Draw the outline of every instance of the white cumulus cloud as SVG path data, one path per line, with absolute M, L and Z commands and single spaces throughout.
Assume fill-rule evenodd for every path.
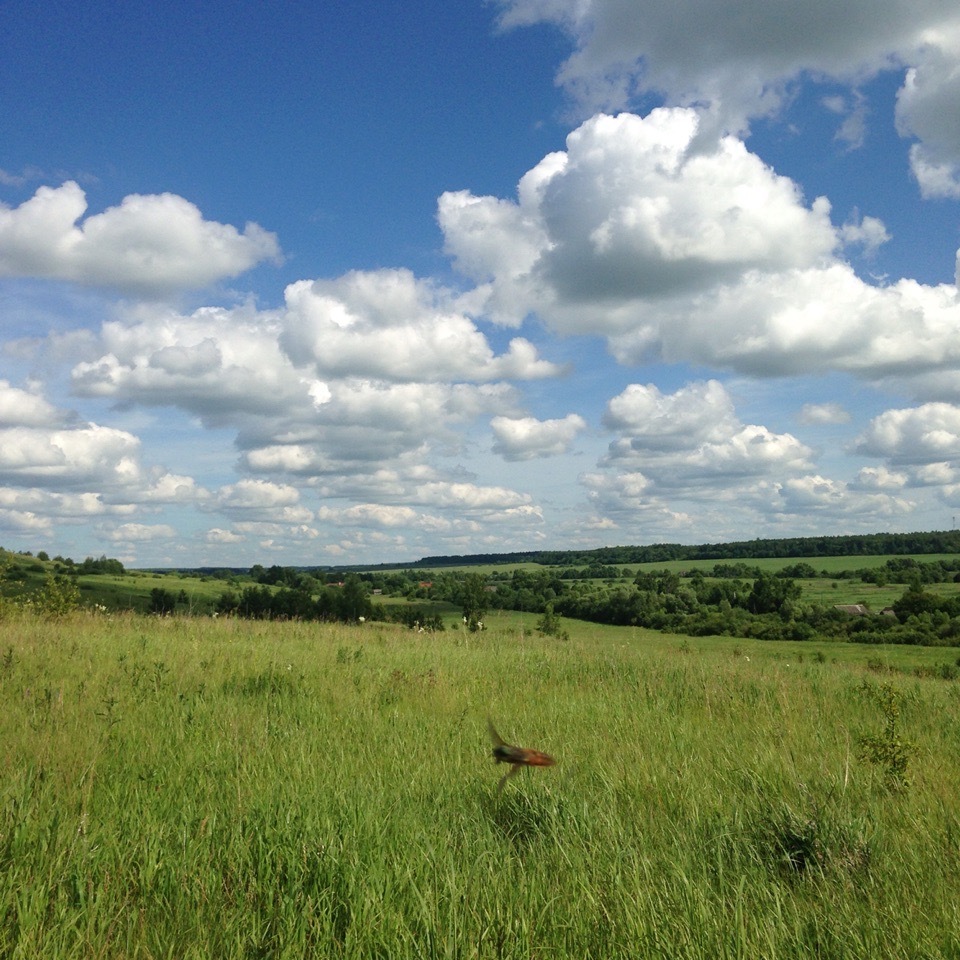
M 0 205 L 0 276 L 60 279 L 145 296 L 163 297 L 183 290 L 206 287 L 222 279 L 234 277 L 265 260 L 277 259 L 280 253 L 276 236 L 249 222 L 241 233 L 233 226 L 205 220 L 196 205 L 174 194 L 127 196 L 120 205 L 82 219 L 87 209 L 86 195 L 76 182 L 69 181 L 58 187 L 40 187 L 31 199 L 13 209 Z
M 58 410 L 44 398 L 36 393 L 17 388 L 5 380 L 0 380 L 0 427 L 40 427 L 58 425 L 63 425 L 69 418 L 64 412 Z
M 735 414 L 733 404 L 724 387 L 716 381 L 689 384 L 672 394 L 663 394 L 655 385 L 632 385 L 609 402 L 603 423 L 618 434 L 600 465 L 619 489 L 627 490 L 624 478 L 633 478 L 633 497 L 645 492 L 658 495 L 695 490 L 698 497 L 710 498 L 751 478 L 797 473 L 808 469 L 813 452 L 790 433 L 778 434 L 761 425 L 743 424 Z M 601 483 L 593 479 L 594 489 Z
M 954 284 L 930 286 L 906 278 L 885 286 L 867 284 L 838 253 L 851 242 L 872 250 L 888 237 L 883 223 L 867 214 L 834 228 L 825 198 L 807 204 L 793 181 L 774 173 L 732 136 L 693 142 L 699 121 L 694 110 L 658 109 L 647 115 L 595 116 L 568 137 L 566 154 L 552 154 L 521 181 L 514 217 L 503 213 L 504 200 L 492 198 L 441 197 L 440 218 L 449 251 L 469 269 L 492 317 L 517 324 L 532 311 L 559 333 L 606 335 L 612 353 L 621 363 L 687 362 L 759 376 L 780 376 L 839 369 L 876 382 L 894 379 L 913 391 L 960 391 L 954 372 L 960 363 L 960 296 Z M 496 236 L 480 245 L 475 235 L 476 207 L 486 205 L 498 214 L 489 221 Z M 538 251 L 510 261 L 486 252 L 537 243 Z
M 594 116 L 567 137 L 567 153 L 550 155 L 521 180 L 516 215 L 493 217 L 485 244 L 476 243 L 477 208 L 504 209 L 502 199 L 444 195 L 439 202 L 439 217 L 448 250 L 476 281 L 491 277 L 491 308 L 496 316 L 518 323 L 532 309 L 564 332 L 616 333 L 637 324 L 638 306 L 736 280 L 751 270 L 773 272 L 815 264 L 831 254 L 840 241 L 829 220 L 830 205 L 823 198 L 806 207 L 795 183 L 775 173 L 732 136 L 716 140 L 710 148 L 692 148 L 700 119 L 693 110 L 659 109 L 644 118 L 630 114 Z M 524 257 L 500 258 L 497 250 L 534 246 Z M 508 303 L 517 311 L 511 319 L 504 314 Z
M 502 379 L 535 379 L 557 375 L 556 366 L 538 358 L 535 347 L 522 337 L 512 340 L 505 354 L 495 355 L 482 331 L 458 308 L 451 296 L 404 270 L 383 270 L 371 272 L 356 271 L 333 281 L 303 281 L 290 285 L 285 293 L 287 307 L 281 344 L 296 364 L 312 366 L 320 377 L 361 377 L 403 382 L 467 381 L 478 382 Z
M 494 451 L 510 461 L 520 461 L 553 456 L 567 452 L 578 433 L 586 428 L 586 422 L 579 414 L 571 414 L 561 419 L 541 420 L 531 417 L 496 417 L 490 422 L 495 438 Z
M 35 485 L 58 488 L 76 488 L 82 486 L 121 486 L 139 480 L 139 440 L 129 432 L 95 424 L 88 424 L 68 429 L 50 429 L 22 427 L 0 429 L 0 482 L 23 486 Z
M 913 408 L 890 409 L 874 418 L 856 443 L 858 451 L 868 455 L 885 458 L 895 464 L 904 464 L 960 460 L 960 406 L 941 402 L 932 402 Z
M 126 523 L 118 526 L 108 532 L 107 536 L 112 542 L 119 543 L 147 542 L 157 540 L 174 539 L 177 535 L 177 531 L 171 526 L 167 524 L 156 524 Z

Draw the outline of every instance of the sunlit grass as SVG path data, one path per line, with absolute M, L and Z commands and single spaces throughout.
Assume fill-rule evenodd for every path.
M 960 921 L 955 903 L 960 860 L 957 784 L 960 780 L 960 684 L 877 673 L 773 644 L 691 639 L 574 624 L 569 642 L 539 638 L 530 623 L 504 616 L 482 633 L 419 634 L 379 624 L 345 627 L 200 619 L 79 616 L 51 622 L 23 617 L 0 622 L 0 691 L 3 770 L 0 830 L 0 957 L 763 957 L 947 957 L 960 951 Z M 888 791 L 879 770 L 857 760 L 857 737 L 878 733 L 883 721 L 869 692 L 882 680 L 903 692 L 902 730 L 917 744 L 906 791 Z M 558 767 L 525 771 L 496 793 L 498 777 L 485 734 L 488 713 L 508 740 L 557 755 Z

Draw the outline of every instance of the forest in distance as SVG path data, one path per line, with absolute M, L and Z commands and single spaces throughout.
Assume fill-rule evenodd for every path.
M 658 563 L 679 560 L 745 560 L 757 558 L 799 558 L 872 556 L 892 554 L 934 554 L 960 552 L 960 530 L 905 533 L 884 533 L 763 539 L 694 545 L 663 543 L 641 546 L 610 546 L 581 551 L 566 550 L 536 551 L 518 553 L 425 557 L 412 566 L 454 566 L 470 564 L 533 562 L 548 566 L 597 563 L 616 564 Z
M 426 556 L 409 562 L 354 564 L 310 564 L 294 565 L 294 569 L 308 571 L 361 572 L 377 570 L 427 569 L 457 567 L 532 563 L 547 566 L 625 565 L 710 560 L 746 560 L 762 558 L 807 558 L 939 554 L 960 553 L 960 530 L 884 533 L 780 538 L 698 544 L 660 543 L 645 545 L 620 545 L 577 550 L 537 550 L 501 553 Z M 243 573 L 247 567 L 198 566 L 177 569 L 186 572 L 205 574 Z

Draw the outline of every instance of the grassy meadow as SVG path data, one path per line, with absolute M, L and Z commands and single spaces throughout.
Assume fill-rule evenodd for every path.
M 960 682 L 910 676 L 908 658 L 946 658 L 956 652 L 835 645 L 789 644 L 672 637 L 638 630 L 572 625 L 568 642 L 539 637 L 520 615 L 493 617 L 484 632 L 417 633 L 377 622 L 354 626 L 78 613 L 53 621 L 12 611 L 0 624 L 0 956 L 7 958 L 589 958 L 943 958 L 960 956 Z M 489 713 L 507 740 L 555 754 L 557 767 L 523 771 L 500 791 L 485 729 Z M 861 758 L 862 737 L 875 747 Z

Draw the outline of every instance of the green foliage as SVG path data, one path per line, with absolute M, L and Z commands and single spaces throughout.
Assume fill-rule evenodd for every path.
M 62 617 L 77 608 L 80 603 L 80 591 L 72 577 L 56 574 L 51 574 L 46 577 L 42 588 L 34 593 L 29 600 L 30 605 L 42 615 L 52 618 Z
M 458 593 L 458 601 L 462 608 L 463 621 L 471 632 L 475 632 L 483 627 L 483 620 L 488 608 L 488 595 L 486 578 L 479 574 L 466 574 L 461 578 Z
M 436 612 L 420 606 L 406 605 L 387 606 L 375 611 L 375 619 L 383 620 L 396 623 L 401 623 L 412 629 L 419 631 L 443 631 L 445 626 L 442 616 Z
M 945 531 L 783 538 L 694 545 L 668 544 L 605 547 L 583 551 L 534 551 L 506 554 L 485 554 L 456 557 L 426 557 L 417 565 L 434 567 L 531 562 L 547 565 L 575 566 L 650 563 L 660 564 L 672 561 L 727 560 L 750 560 L 760 557 L 765 558 L 858 557 L 891 554 L 960 554 L 960 530 Z
M 747 600 L 746 606 L 749 612 L 754 614 L 783 613 L 789 610 L 788 604 L 792 601 L 799 599 L 801 592 L 799 585 L 789 579 L 772 576 L 768 574 L 762 574 L 756 578 Z
M 339 594 L 336 609 L 337 619 L 343 622 L 355 622 L 369 617 L 372 611 L 372 606 L 367 588 L 363 581 L 355 574 L 347 574 Z
M 884 545 L 898 550 L 943 548 L 950 544 L 940 535 L 921 535 L 754 542 L 750 560 L 744 544 L 710 545 L 676 551 L 670 545 L 543 555 L 554 567 L 533 563 L 461 568 L 358 571 L 254 565 L 247 576 L 243 571 L 146 572 L 124 571 L 119 561 L 87 558 L 81 565 L 59 556 L 48 562 L 22 555 L 9 561 L 0 600 L 30 597 L 41 590 L 46 573 L 73 574 L 86 606 L 201 615 L 216 612 L 252 619 L 322 621 L 397 620 L 416 628 L 438 630 L 455 605 L 468 628 L 476 631 L 490 610 L 514 610 L 539 615 L 552 630 L 552 617 L 673 632 L 693 637 L 721 636 L 778 641 L 847 640 L 862 644 L 960 646 L 960 555 L 930 554 L 872 557 L 869 551 Z M 665 558 L 661 567 L 632 568 L 618 565 L 636 552 Z M 817 564 L 795 557 L 801 544 L 823 556 Z M 868 615 L 855 617 L 836 608 L 839 604 L 862 604 Z M 853 553 L 846 560 L 834 554 L 845 544 Z M 392 600 L 374 605 L 371 590 Z M 560 566 L 580 558 L 582 566 Z
M 177 599 L 171 591 L 158 587 L 151 589 L 150 598 L 149 612 L 160 615 L 167 615 L 175 611 L 177 604 Z
M 122 563 L 118 560 L 101 555 L 101 557 L 97 559 L 90 557 L 85 558 L 83 562 L 75 567 L 78 573 L 90 575 L 106 575 L 121 576 L 125 574 L 125 569 Z
M 13 556 L 6 551 L 0 549 L 0 586 L 4 585 L 9 579 L 13 568 Z M 9 600 L 0 592 L 0 619 L 5 614 L 10 605 Z
M 877 690 L 867 683 L 863 688 L 866 696 L 878 706 L 883 716 L 884 726 L 881 733 L 861 736 L 858 741 L 860 759 L 881 767 L 886 787 L 896 791 L 904 790 L 909 784 L 907 769 L 910 761 L 917 751 L 916 744 L 902 736 L 899 727 L 903 695 L 889 683 L 884 683 Z
M 545 609 L 544 612 L 537 622 L 536 628 L 541 635 L 553 637 L 563 640 L 569 640 L 569 634 L 563 627 L 563 621 L 561 616 L 555 613 L 552 604 L 548 604 Z

